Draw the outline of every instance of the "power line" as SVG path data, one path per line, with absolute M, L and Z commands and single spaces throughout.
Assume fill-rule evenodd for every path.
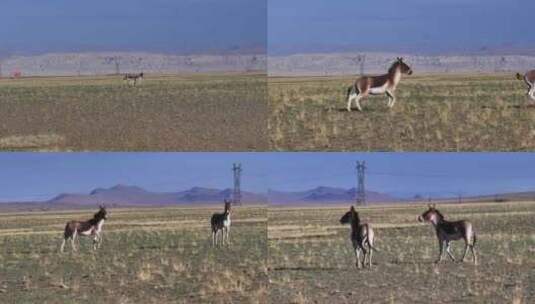
M 241 205 L 241 171 L 242 173 L 241 163 L 234 163 L 233 166 L 234 183 L 233 198 L 233 204 L 236 205 Z
M 357 182 L 356 201 L 356 205 L 359 206 L 363 205 L 367 205 L 366 198 L 365 182 L 366 166 L 366 162 L 364 161 L 357 161 L 357 167 L 356 165 L 357 173 Z

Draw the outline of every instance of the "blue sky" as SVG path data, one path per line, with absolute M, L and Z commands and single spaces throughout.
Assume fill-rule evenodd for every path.
M 529 34 L 533 27 L 533 15 L 535 11 L 535 1 L 530 0 L 358 0 L 270 0 L 268 14 L 268 36 L 270 53 L 326 50 L 331 51 L 352 49 L 423 52 L 472 52 L 487 47 L 535 47 L 535 35 Z
M 0 201 L 29 200 L 45 200 L 63 192 L 87 193 L 96 187 L 110 187 L 120 183 L 140 186 L 151 191 L 179 191 L 195 186 L 222 188 L 232 187 L 232 162 L 241 162 L 243 167 L 242 187 L 248 191 L 264 192 L 270 189 L 293 191 L 303 190 L 318 186 L 355 187 L 355 160 L 366 160 L 368 165 L 367 189 L 402 196 L 410 196 L 417 194 L 436 196 L 455 196 L 459 192 L 464 195 L 497 193 L 501 192 L 535 190 L 535 153 L 313 153 L 296 153 L 0 153 Z
M 112 0 L 75 1 L 71 0 L 2 0 L 0 12 L 0 58 L 2 52 L 17 53 L 39 53 L 55 51 L 74 51 L 113 50 L 169 52 L 199 52 L 258 47 L 265 48 L 266 42 L 266 0 Z

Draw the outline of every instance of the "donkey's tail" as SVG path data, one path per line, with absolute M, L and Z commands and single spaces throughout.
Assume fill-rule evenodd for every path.
M 373 250 L 377 252 L 381 252 L 374 246 L 373 247 L 369 241 L 368 243 L 369 247 Z

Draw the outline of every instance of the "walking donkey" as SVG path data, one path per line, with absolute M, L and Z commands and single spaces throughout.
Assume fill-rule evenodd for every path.
M 522 75 L 519 73 L 516 74 L 516 78 L 519 80 L 524 80 L 524 81 L 528 86 L 528 90 L 527 95 L 533 100 L 535 100 L 535 70 L 531 70 Z
M 61 245 L 60 250 L 63 254 L 66 241 L 69 239 L 71 240 L 72 251 L 77 251 L 75 244 L 75 241 L 78 235 L 92 237 L 93 239 L 93 249 L 95 250 L 100 247 L 102 240 L 102 229 L 104 222 L 107 218 L 107 212 L 104 206 L 101 204 L 99 211 L 94 214 L 93 218 L 87 221 L 71 221 L 66 224 L 64 232 L 64 238 Z
M 143 80 L 144 75 L 143 72 L 142 73 L 134 74 L 130 74 L 128 73 L 124 75 L 123 80 L 124 81 L 128 83 L 130 86 L 133 82 L 133 86 L 136 86 L 138 79 Z
M 222 236 L 221 244 L 225 246 L 225 239 L 227 245 L 230 245 L 230 237 L 231 215 L 231 201 L 225 199 L 224 204 L 224 213 L 214 213 L 211 218 L 212 240 L 213 246 L 217 246 L 218 242 L 218 235 L 220 231 Z
M 372 263 L 373 250 L 377 251 L 373 245 L 374 241 L 374 232 L 370 224 L 365 223 L 361 225 L 358 213 L 353 206 L 351 206 L 349 211 L 339 220 L 341 224 L 351 224 L 351 238 L 352 244 L 356 254 L 356 267 L 361 269 L 360 254 L 361 249 L 363 253 L 363 258 L 362 265 L 365 266 L 366 262 L 366 256 L 369 255 L 369 262 L 368 264 L 371 269 Z M 369 251 L 369 254 L 366 252 Z
M 355 101 L 358 110 L 362 111 L 360 100 L 369 95 L 379 95 L 386 94 L 388 97 L 388 107 L 391 108 L 395 103 L 396 99 L 394 95 L 394 92 L 401 79 L 401 75 L 404 74 L 411 75 L 413 72 L 411 68 L 403 61 L 403 58 L 398 57 L 394 63 L 390 67 L 387 74 L 376 76 L 364 76 L 356 80 L 354 84 L 347 89 L 347 110 L 351 112 L 351 107 L 352 101 Z
M 450 250 L 450 241 L 455 240 L 464 239 L 465 243 L 465 249 L 462 261 L 463 263 L 466 257 L 469 247 L 473 256 L 473 261 L 477 266 L 477 258 L 475 250 L 476 236 L 471 223 L 465 220 L 455 221 L 447 221 L 438 209 L 436 209 L 434 204 L 427 206 L 430 208 L 417 218 L 421 222 L 429 222 L 434 226 L 439 243 L 439 257 L 435 263 L 439 263 L 442 261 L 445 245 L 445 250 L 453 262 L 456 261 Z

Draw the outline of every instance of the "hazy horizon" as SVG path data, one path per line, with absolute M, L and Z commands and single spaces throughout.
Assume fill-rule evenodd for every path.
M 269 190 L 294 192 L 306 190 L 321 186 L 347 188 L 355 187 L 356 181 L 355 164 L 356 160 L 366 160 L 368 167 L 366 182 L 367 191 L 375 191 L 401 198 L 407 198 L 418 194 L 423 196 L 442 197 L 484 195 L 535 190 L 535 172 L 530 169 L 535 161 L 535 153 L 327 153 L 285 153 L 281 152 L 267 153 L 93 153 L 6 153 L 0 154 L 0 162 L 3 168 L 0 172 L 0 184 L 3 188 L 0 198 L 2 202 L 47 200 L 61 193 L 87 193 L 96 188 L 108 188 L 118 184 L 137 186 L 156 192 L 171 192 L 188 189 L 195 186 L 222 189 L 232 187 L 232 163 L 241 162 L 243 167 L 242 180 L 242 190 L 265 194 Z

